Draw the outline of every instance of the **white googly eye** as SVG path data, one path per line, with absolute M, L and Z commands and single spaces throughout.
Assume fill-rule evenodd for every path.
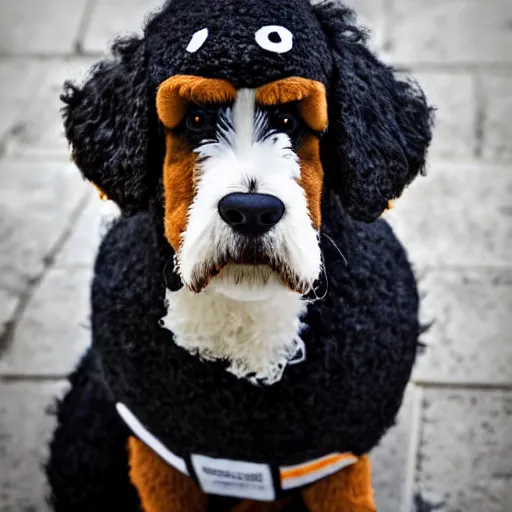
M 203 45 L 208 38 L 209 32 L 207 28 L 197 31 L 193 36 L 189 44 L 186 49 L 187 52 L 193 53 L 197 52 Z
M 293 35 L 289 30 L 282 26 L 274 25 L 265 26 L 258 30 L 255 35 L 256 41 L 259 46 L 264 49 L 276 53 L 285 53 L 289 51 L 293 48 Z

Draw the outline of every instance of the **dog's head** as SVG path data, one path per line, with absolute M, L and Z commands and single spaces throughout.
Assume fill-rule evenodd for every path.
M 165 237 L 176 253 L 177 268 L 183 284 L 198 292 L 210 284 L 224 289 L 240 283 L 273 284 L 278 282 L 299 293 L 307 293 L 322 270 L 318 236 L 322 225 L 321 202 L 327 189 L 339 195 L 345 209 L 357 220 L 374 221 L 423 168 L 430 138 L 431 112 L 422 93 L 413 83 L 401 81 L 366 48 L 364 33 L 354 26 L 352 12 L 329 1 L 315 5 L 306 0 L 171 0 L 146 26 L 144 37 L 121 41 L 114 46 L 114 60 L 98 63 L 84 87 L 69 86 L 64 97 L 66 130 L 76 162 L 86 177 L 97 185 L 128 214 L 147 207 L 149 200 L 163 196 Z

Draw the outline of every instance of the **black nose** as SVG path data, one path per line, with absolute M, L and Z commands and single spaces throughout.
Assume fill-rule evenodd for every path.
M 226 196 L 219 202 L 218 208 L 221 218 L 234 229 L 241 233 L 254 236 L 264 234 L 279 222 L 283 216 L 285 211 L 285 207 L 282 201 L 273 195 L 249 193 L 234 193 Z

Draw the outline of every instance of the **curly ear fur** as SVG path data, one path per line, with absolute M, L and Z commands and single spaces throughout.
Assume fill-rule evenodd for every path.
M 151 113 L 144 43 L 140 39 L 134 37 L 117 41 L 112 47 L 113 59 L 101 61 L 92 68 L 90 76 L 81 88 L 67 81 L 61 98 L 66 105 L 63 109 L 66 135 L 72 147 L 74 161 L 87 179 L 93 182 L 113 200 L 118 203 L 124 213 L 129 214 L 146 207 L 150 188 L 148 166 L 150 117 Z
M 354 25 L 355 17 L 351 10 L 329 2 L 324 2 L 314 8 L 332 49 L 334 65 L 333 75 L 329 97 L 329 129 L 322 143 L 322 158 L 330 186 L 339 193 L 346 209 L 354 218 L 368 222 L 375 220 L 387 207 L 389 201 L 399 196 L 404 188 L 424 169 L 427 149 L 431 139 L 432 113 L 420 88 L 413 82 L 401 81 L 396 78 L 391 68 L 381 63 L 366 47 L 367 34 Z

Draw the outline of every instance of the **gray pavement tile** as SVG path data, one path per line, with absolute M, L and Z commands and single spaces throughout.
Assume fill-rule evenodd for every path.
M 82 45 L 84 53 L 98 53 L 102 54 L 106 52 L 114 38 L 120 35 L 125 35 L 134 33 L 141 34 L 143 25 L 147 15 L 157 10 L 164 4 L 163 0 L 101 0 L 95 3 L 89 22 Z
M 33 375 L 65 376 L 71 371 L 90 342 L 90 312 L 89 304 L 91 269 L 77 268 L 51 269 L 40 284 L 35 290 L 15 328 L 12 340 L 0 360 L 0 375 L 14 376 Z
M 40 62 L 30 59 L 0 59 L 0 141 L 8 131 L 13 128 L 17 120 L 24 111 L 38 91 L 41 77 L 43 73 L 43 68 Z
M 46 504 L 47 484 L 41 467 L 47 456 L 48 445 L 55 423 L 54 417 L 47 412 L 48 407 L 54 405 L 56 397 L 62 394 L 66 386 L 66 382 L 14 382 L 8 383 L 0 381 L 0 512 L 45 512 L 49 510 Z
M 460 72 L 443 73 L 439 72 L 420 72 L 412 74 L 424 89 L 430 104 L 437 108 L 433 142 L 429 152 L 432 157 L 437 158 L 462 159 L 466 160 L 473 157 L 476 147 L 476 119 L 477 115 L 475 81 L 473 76 L 468 73 Z
M 0 97 L 12 99 L 32 99 L 39 90 L 41 78 L 45 71 L 45 63 L 35 58 L 30 59 L 24 58 L 5 58 L 0 58 Z
M 484 113 L 483 134 L 483 144 L 482 153 L 485 158 L 501 161 L 512 161 L 512 75 L 508 74 L 485 74 L 481 79 L 484 101 L 483 108 Z
M 70 222 L 72 213 L 79 207 L 87 192 L 87 187 L 74 165 L 67 161 L 5 159 L 0 161 L 0 238 L 2 249 L 0 253 L 0 287 L 18 294 L 27 286 L 28 282 L 41 272 L 44 260 L 57 243 Z
M 431 328 L 422 338 L 427 345 L 425 353 L 419 359 L 414 378 L 423 382 L 441 382 L 463 384 L 512 384 L 512 268 L 506 270 L 486 271 L 463 270 L 459 271 L 429 271 L 421 280 L 420 289 L 424 291 L 422 306 L 422 315 L 424 322 L 434 322 Z
M 60 99 L 64 81 L 69 79 L 81 83 L 86 76 L 90 66 L 94 63 L 94 59 L 86 58 L 77 58 L 62 60 L 49 60 L 44 62 L 44 69 L 40 75 L 39 85 L 28 106 L 18 118 L 16 124 L 16 131 L 7 138 L 4 149 L 7 155 L 31 155 L 40 156 L 65 155 L 69 154 L 68 142 L 65 138 L 61 110 L 63 105 Z
M 55 265 L 58 267 L 81 267 L 92 268 L 98 248 L 102 238 L 106 233 L 114 218 L 119 215 L 119 210 L 115 204 L 111 201 L 101 201 L 95 193 L 78 220 L 69 238 L 56 259 Z
M 410 501 L 410 490 L 412 486 L 414 476 L 412 472 L 411 461 L 414 454 L 415 447 L 414 443 L 417 437 L 418 420 L 417 415 L 421 395 L 420 390 L 412 384 L 407 389 L 402 407 L 398 416 L 396 425 L 388 432 L 379 445 L 372 451 L 371 456 L 373 468 L 373 482 L 378 512 L 392 512 L 409 511 Z
M 512 486 L 512 391 L 496 390 L 473 390 L 425 389 L 421 439 L 418 458 L 417 490 L 427 502 L 440 504 L 439 512 L 510 512 L 506 505 L 510 498 L 510 490 Z
M 418 177 L 395 204 L 395 208 L 385 216 L 408 249 L 411 260 L 419 268 L 427 266 L 509 266 L 512 261 L 512 213 L 511 208 L 512 186 L 512 167 L 494 165 L 486 163 L 448 164 L 433 162 L 428 171 L 427 177 Z
M 47 0 L 43 2 L 39 0 L 0 0 L 0 54 L 66 54 L 73 51 L 75 41 L 81 22 L 87 0 Z
M 395 0 L 392 18 L 392 47 L 390 55 L 394 62 L 416 66 L 422 63 L 464 63 L 469 64 L 492 63 L 512 63 L 512 54 L 509 50 L 512 46 L 512 3 L 508 0 L 453 0 L 449 1 L 415 0 Z

